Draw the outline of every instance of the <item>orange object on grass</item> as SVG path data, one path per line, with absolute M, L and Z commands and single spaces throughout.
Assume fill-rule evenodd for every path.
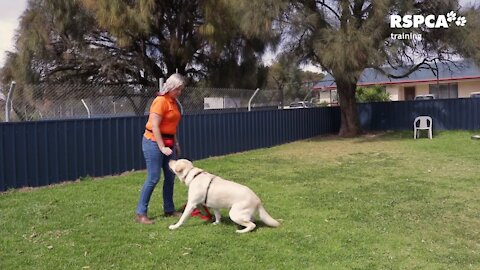
M 212 218 L 212 216 L 207 207 L 203 205 L 201 205 L 193 210 L 191 214 L 192 217 L 198 217 L 204 220 L 211 220 Z M 182 206 L 182 212 L 183 212 L 186 206 L 186 204 Z

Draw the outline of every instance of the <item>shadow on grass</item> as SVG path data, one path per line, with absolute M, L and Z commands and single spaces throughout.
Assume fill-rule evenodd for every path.
M 357 141 L 357 143 L 377 141 L 387 141 L 410 140 L 414 140 L 413 135 L 413 131 L 388 131 L 386 132 L 367 134 L 359 138 L 361 139 Z M 432 135 L 432 140 L 435 140 L 435 138 L 442 138 L 447 134 L 458 133 L 458 136 L 463 136 L 467 139 L 471 139 L 471 136 L 480 132 L 477 130 L 436 130 L 438 131 L 433 130 Z M 422 130 L 418 139 L 416 140 L 429 140 L 427 130 Z
M 232 227 L 236 227 L 236 229 L 241 229 L 246 228 L 234 222 L 227 216 L 222 216 L 220 225 Z M 191 216 L 186 220 L 184 224 L 188 223 L 189 220 L 193 219 L 197 219 L 203 221 L 201 224 L 205 226 L 212 226 L 215 219 L 213 216 L 211 220 L 204 220 L 198 217 L 193 217 Z M 152 216 L 152 220 L 156 222 L 163 219 L 168 220 L 175 220 L 176 223 L 179 219 L 179 217 L 172 216 L 166 217 L 163 215 L 155 215 L 157 216 Z M 256 224 L 256 228 L 252 231 L 254 231 L 259 228 L 268 227 L 270 227 L 265 224 L 259 219 L 256 219 L 252 221 Z
M 368 132 L 357 137 L 349 138 L 345 138 L 337 135 L 317 136 L 306 140 L 309 141 L 318 142 L 339 141 L 350 141 L 354 140 L 354 142 L 361 143 L 365 142 L 382 141 L 405 140 L 403 139 L 413 138 L 413 131 L 388 131 L 386 132 Z
M 337 135 L 318 136 L 309 139 L 306 141 L 320 142 L 349 140 L 349 141 L 353 140 L 353 143 L 364 143 L 384 141 L 392 141 L 409 140 L 413 140 L 413 131 L 387 131 L 385 132 L 368 132 L 364 134 L 357 137 L 351 138 L 344 138 Z M 433 139 L 442 135 L 447 132 L 453 132 L 451 131 L 433 131 Z M 423 140 L 429 138 L 425 130 L 420 135 L 419 139 Z M 472 135 L 479 132 L 477 131 L 468 131 Z

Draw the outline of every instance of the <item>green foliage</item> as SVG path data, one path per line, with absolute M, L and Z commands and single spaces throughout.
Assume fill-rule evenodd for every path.
M 480 25 L 480 8 L 477 4 L 477 8 L 467 9 L 465 15 L 468 21 L 466 25 L 460 28 L 452 29 L 447 36 L 449 44 L 454 44 L 454 50 L 466 58 L 474 59 L 477 64 L 480 64 L 480 30 L 477 25 Z
M 198 80 L 206 78 L 210 85 L 220 87 L 246 87 L 245 82 L 249 83 L 248 88 L 255 87 L 259 58 L 268 44 L 276 44 L 275 35 L 266 35 L 262 38 L 245 35 L 238 24 L 240 18 L 230 10 L 226 4 L 218 1 L 181 1 L 177 0 L 161 1 L 149 0 L 135 1 L 121 0 L 117 1 L 103 0 L 96 1 L 88 0 L 45 0 L 41 1 L 30 1 L 21 19 L 16 41 L 17 45 L 16 60 L 8 63 L 7 70 L 18 70 L 14 73 L 1 75 L 22 83 L 35 83 L 39 81 L 114 84 L 140 84 L 146 86 L 158 85 L 158 78 L 164 78 L 177 71 Z
M 356 98 L 357 102 L 363 103 L 364 102 L 379 102 L 390 101 L 390 95 L 385 91 L 385 87 L 381 86 L 371 86 L 369 87 L 357 87 L 356 94 Z
M 119 176 L 35 189 L 11 191 L 0 195 L 0 255 L 0 269 L 274 269 L 480 269 L 480 256 L 477 233 L 479 226 L 478 169 L 480 141 L 470 140 L 470 131 L 436 132 L 433 140 L 423 139 L 413 140 L 412 131 L 383 134 L 374 134 L 354 139 L 343 139 L 335 137 L 309 139 L 275 147 L 197 161 L 196 165 L 210 172 L 249 186 L 259 195 L 269 213 L 283 224 L 278 228 L 269 228 L 259 222 L 255 231 L 245 235 L 235 234 L 237 226 L 229 220 L 227 210 L 222 211 L 223 223 L 217 226 L 209 224 L 198 218 L 191 218 L 176 231 L 169 231 L 167 227 L 177 221 L 176 217 L 163 218 L 161 182 L 152 196 L 150 215 L 156 222 L 151 227 L 134 223 L 134 211 L 145 176 L 144 171 Z M 176 182 L 174 199 L 178 208 L 186 202 L 187 191 L 183 184 Z
M 298 60 L 293 56 L 288 54 L 284 54 L 279 56 L 277 61 L 272 64 L 269 68 L 268 73 L 268 78 L 266 88 L 278 90 L 282 108 L 285 100 L 294 100 L 298 97 L 303 99 L 304 93 L 302 97 L 296 96 L 302 93 L 297 89 L 300 89 L 302 83 L 301 80 L 301 72 L 298 66 Z
M 279 92 L 279 98 L 283 107 L 285 104 L 296 100 L 303 100 L 309 93 L 313 85 L 313 82 L 317 82 L 323 78 L 323 74 L 305 71 L 303 71 L 299 68 L 300 62 L 296 56 L 290 53 L 283 53 L 278 56 L 271 66 L 267 67 L 267 71 L 268 73 L 266 83 L 262 88 L 278 90 Z
M 319 105 L 321 107 L 327 107 L 329 104 L 330 103 L 326 101 L 322 101 Z

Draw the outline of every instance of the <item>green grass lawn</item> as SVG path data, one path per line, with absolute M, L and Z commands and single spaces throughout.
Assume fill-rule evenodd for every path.
M 177 217 L 162 218 L 161 186 L 154 192 L 149 213 L 157 222 L 150 226 L 136 224 L 133 220 L 140 189 L 145 177 L 145 171 L 129 173 L 121 176 L 82 181 L 43 188 L 8 192 L 0 195 L 0 269 L 480 269 L 480 140 L 470 140 L 471 132 L 436 132 L 433 140 L 423 139 L 413 140 L 412 132 L 398 132 L 352 139 L 343 139 L 336 137 L 320 137 L 265 149 L 196 161 L 195 165 L 210 172 L 249 186 L 258 194 L 270 214 L 282 222 L 281 228 L 269 228 L 260 224 L 254 232 L 241 235 L 235 233 L 237 226 L 228 219 L 227 211 L 223 211 L 224 223 L 217 226 L 209 224 L 198 218 L 192 218 L 178 230 L 170 231 L 168 225 L 176 223 Z M 178 208 L 186 201 L 186 187 L 176 182 L 175 199 Z

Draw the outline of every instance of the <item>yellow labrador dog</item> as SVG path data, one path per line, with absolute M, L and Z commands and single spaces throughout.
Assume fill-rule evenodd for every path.
M 260 219 L 267 225 L 273 227 L 277 227 L 281 224 L 271 217 L 264 208 L 258 196 L 249 188 L 243 185 L 226 180 L 211 174 L 193 166 L 191 161 L 184 159 L 176 160 L 172 160 L 168 163 L 171 169 L 188 188 L 188 200 L 184 211 L 181 217 L 177 223 L 168 227 L 172 230 L 179 228 L 186 220 L 197 205 L 202 204 L 213 209 L 215 217 L 215 224 L 220 223 L 221 216 L 220 209 L 225 208 L 230 209 L 229 214 L 231 220 L 246 228 L 235 231 L 238 233 L 245 233 L 253 230 L 257 226 L 252 221 L 254 214 L 258 211 Z

